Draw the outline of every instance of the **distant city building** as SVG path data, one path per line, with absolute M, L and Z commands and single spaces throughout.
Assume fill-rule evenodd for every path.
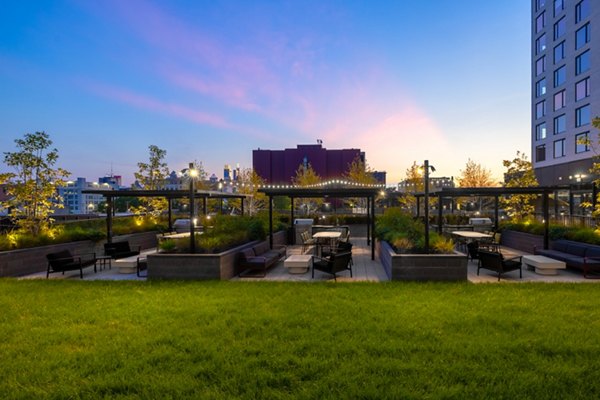
M 110 175 L 112 176 L 108 176 L 102 177 L 98 179 L 98 183 L 101 184 L 107 183 L 108 184 L 112 187 L 121 187 L 122 185 L 122 177 L 118 175 Z
M 538 182 L 542 185 L 563 185 L 585 180 L 589 182 L 593 177 L 586 176 L 593 162 L 594 153 L 586 140 L 597 141 L 597 134 L 591 123 L 593 117 L 600 114 L 600 92 L 594 79 L 600 79 L 600 0 L 532 0 L 531 75 L 532 107 L 531 138 L 532 159 Z
M 106 189 L 118 190 L 120 186 L 115 183 L 111 183 L 87 182 L 85 178 L 80 177 L 75 181 L 68 181 L 66 186 L 58 187 L 58 193 L 63 199 L 64 209 L 57 210 L 57 214 L 87 214 L 96 213 L 98 209 L 98 205 L 106 201 L 103 195 L 92 193 L 83 194 L 82 190 L 108 190 Z
M 9 199 L 9 197 L 6 191 L 7 186 L 4 184 L 0 184 L 0 216 L 4 216 L 8 214 L 8 210 L 4 208 L 3 208 L 1 204 Z
M 291 148 L 282 150 L 253 150 L 253 170 L 269 184 L 288 184 L 292 182 L 299 166 L 307 166 L 310 164 L 316 173 L 324 180 L 340 178 L 347 172 L 351 163 L 358 157 L 364 162 L 365 160 L 365 154 L 359 149 L 352 149 L 330 150 L 323 148 L 321 143 L 314 145 L 299 145 L 294 149 Z
M 429 188 L 431 192 L 436 192 L 441 190 L 444 188 L 455 188 L 454 177 L 429 177 Z M 405 192 L 414 192 L 415 188 L 413 184 L 404 180 L 398 184 L 398 192 L 404 193 Z
M 387 172 L 385 171 L 373 171 L 372 174 L 377 183 L 386 185 L 386 178 Z
M 211 185 L 214 185 L 218 184 L 219 180 L 217 176 L 214 173 L 210 176 L 209 181 Z
M 238 163 L 235 169 L 234 169 L 228 164 L 227 163 L 224 167 L 223 179 L 225 182 L 236 181 L 238 180 L 240 173 L 240 167 Z

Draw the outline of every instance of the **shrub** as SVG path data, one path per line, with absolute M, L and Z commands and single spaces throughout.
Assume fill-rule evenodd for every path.
M 166 253 L 173 252 L 177 249 L 177 245 L 175 240 L 170 239 L 166 239 L 166 240 L 161 241 L 158 246 L 161 251 Z

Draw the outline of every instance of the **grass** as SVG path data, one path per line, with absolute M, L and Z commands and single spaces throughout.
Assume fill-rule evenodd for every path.
M 460 398 L 536 398 L 598 398 L 600 389 L 600 284 L 454 284 L 358 283 L 354 284 L 247 282 L 128 282 L 22 281 L 0 279 L 0 399 L 28 398 L 285 398 Z

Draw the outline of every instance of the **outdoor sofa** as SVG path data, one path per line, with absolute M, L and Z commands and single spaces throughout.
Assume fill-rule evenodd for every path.
M 283 245 L 274 245 L 273 249 L 269 249 L 269 245 L 265 240 L 252 247 L 244 250 L 240 253 L 239 260 L 240 276 L 257 276 L 249 274 L 255 271 L 262 271 L 262 277 L 266 276 L 266 273 L 269 268 L 277 264 L 279 260 L 286 257 L 286 247 Z
M 138 247 L 132 249 L 128 241 L 122 241 L 118 242 L 104 243 L 105 254 L 113 258 L 113 259 L 117 259 L 129 257 L 139 255 L 141 250 L 141 246 L 136 246 Z
M 589 276 L 590 272 L 600 272 L 600 246 L 567 240 L 557 240 L 550 243 L 550 249 L 544 249 L 534 248 L 534 254 L 544 256 L 565 262 L 567 267 L 577 269 L 583 271 L 584 278 L 600 278 L 600 275 L 596 276 Z
M 50 273 L 62 272 L 63 274 L 67 271 L 79 270 L 81 279 L 83 279 L 83 268 L 90 266 L 94 266 L 94 273 L 97 269 L 96 264 L 97 262 L 96 253 L 83 253 L 74 255 L 67 249 L 61 251 L 47 254 L 46 256 L 48 261 L 47 272 L 46 278 L 48 278 Z

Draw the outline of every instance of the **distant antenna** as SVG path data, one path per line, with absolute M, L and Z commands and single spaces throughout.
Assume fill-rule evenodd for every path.
M 317 139 L 317 143 L 321 145 L 322 144 L 322 140 L 321 139 Z

